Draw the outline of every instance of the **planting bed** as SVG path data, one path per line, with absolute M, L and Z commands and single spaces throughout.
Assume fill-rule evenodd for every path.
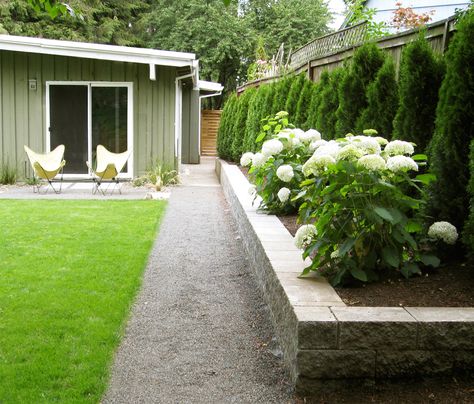
M 313 275 L 305 279 L 299 279 L 298 275 L 307 264 L 302 261 L 300 252 L 293 244 L 293 238 L 276 217 L 258 213 L 248 192 L 248 182 L 237 166 L 232 166 L 218 160 L 216 168 L 224 190 L 240 229 L 251 264 L 271 310 L 274 324 L 284 355 L 285 362 L 298 392 L 303 394 L 318 389 L 327 389 L 394 377 L 445 374 L 474 367 L 474 308 L 392 307 L 348 307 L 325 280 Z

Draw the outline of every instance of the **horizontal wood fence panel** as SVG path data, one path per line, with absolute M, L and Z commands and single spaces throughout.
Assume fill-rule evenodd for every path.
M 201 156 L 217 156 L 217 136 L 222 110 L 202 110 L 201 113 Z

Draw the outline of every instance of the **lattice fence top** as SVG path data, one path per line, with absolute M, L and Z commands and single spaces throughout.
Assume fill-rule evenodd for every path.
M 295 69 L 310 61 L 322 56 L 330 54 L 338 51 L 361 43 L 366 40 L 367 30 L 367 23 L 365 21 L 355 25 L 318 38 L 301 47 L 291 54 L 290 64 L 290 68 Z

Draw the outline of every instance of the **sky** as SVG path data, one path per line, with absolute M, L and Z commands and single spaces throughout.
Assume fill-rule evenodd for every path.
M 345 8 L 344 1 L 342 0 L 329 0 L 328 2 L 330 10 L 332 11 L 334 16 L 334 20 L 332 24 L 330 26 L 331 28 L 338 29 L 344 20 L 344 14 Z

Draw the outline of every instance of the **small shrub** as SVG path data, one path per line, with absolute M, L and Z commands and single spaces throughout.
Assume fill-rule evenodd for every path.
M 426 39 L 420 35 L 418 39 L 404 48 L 401 61 L 399 86 L 400 98 L 400 104 L 394 119 L 394 127 L 393 138 L 406 140 L 414 142 L 420 151 L 425 151 L 433 135 L 434 131 L 436 107 L 438 100 L 438 93 L 441 83 L 443 72 L 442 63 L 436 59 L 430 46 Z
M 133 186 L 142 186 L 147 184 L 151 184 L 155 189 L 157 191 L 161 191 L 164 186 L 174 185 L 179 183 L 179 176 L 178 172 L 171 167 L 167 166 L 163 164 L 158 160 L 152 164 L 151 168 L 146 171 L 145 175 L 137 178 L 133 182 Z
M 358 133 L 362 133 L 365 128 L 371 128 L 375 129 L 380 133 L 387 137 L 391 137 L 393 130 L 393 120 L 398 107 L 398 87 L 396 79 L 395 66 L 392 57 L 387 55 L 384 64 L 377 73 L 373 82 L 368 85 L 367 92 L 367 106 L 363 111 L 356 124 Z
M 467 249 L 469 257 L 471 261 L 474 259 L 474 139 L 472 139 L 470 145 L 469 166 L 470 178 L 468 186 L 468 192 L 470 199 L 469 210 L 469 214 L 468 218 L 465 223 L 463 231 L 463 242 Z
M 17 171 L 15 167 L 11 165 L 10 164 L 8 160 L 4 162 L 3 162 L 0 168 L 0 184 L 8 185 L 12 185 L 16 183 L 17 179 Z
M 367 106 L 366 94 L 368 85 L 373 81 L 377 72 L 384 62 L 384 56 L 381 50 L 373 42 L 359 47 L 354 53 L 352 60 L 341 77 L 341 80 L 338 93 L 339 101 L 339 106 L 336 113 L 337 117 L 336 128 L 336 132 L 340 134 L 344 134 L 355 131 L 355 125 L 361 113 Z

